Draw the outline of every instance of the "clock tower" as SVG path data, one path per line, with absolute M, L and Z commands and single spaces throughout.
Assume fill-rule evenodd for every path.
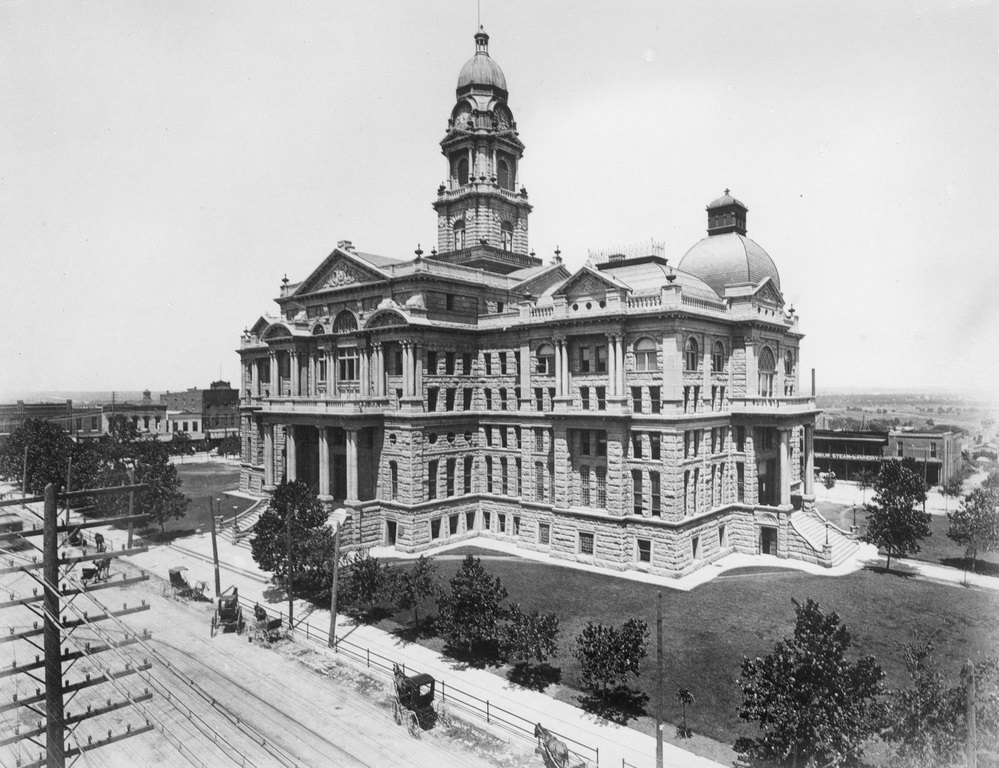
M 505 75 L 488 53 L 488 36 L 481 26 L 475 37 L 475 55 L 461 68 L 456 89 L 456 103 L 451 112 L 446 135 L 440 144 L 448 165 L 448 179 L 440 185 L 434 207 L 438 215 L 438 245 L 435 259 L 505 273 L 526 267 L 540 265 L 541 261 L 528 253 L 528 217 L 532 207 L 528 202 L 526 188 L 520 185 L 519 166 L 524 149 L 509 106 Z

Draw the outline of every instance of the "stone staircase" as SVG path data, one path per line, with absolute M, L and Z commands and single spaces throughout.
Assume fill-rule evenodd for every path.
M 841 564 L 853 555 L 859 547 L 859 543 L 846 532 L 829 522 L 815 511 L 798 510 L 791 514 L 790 521 L 792 528 L 816 555 L 816 562 L 828 567 L 834 567 Z M 825 545 L 827 541 L 831 548 L 831 560 L 825 556 Z
M 249 546 L 249 539 L 258 520 L 263 512 L 267 509 L 269 498 L 262 498 L 243 511 L 238 517 L 238 529 L 235 544 Z M 231 539 L 233 526 L 231 518 L 224 521 L 219 534 Z

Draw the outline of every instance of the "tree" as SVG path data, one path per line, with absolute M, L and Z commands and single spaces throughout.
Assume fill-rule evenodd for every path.
M 499 578 L 492 578 L 482 566 L 478 558 L 467 555 L 446 589 L 441 590 L 437 595 L 438 611 L 437 625 L 441 635 L 453 646 L 464 645 L 469 654 L 473 654 L 474 647 L 497 638 L 498 625 L 505 615 L 502 603 L 509 595 Z
M 953 475 L 940 485 L 939 492 L 945 497 L 945 511 L 948 498 L 959 498 L 963 491 L 963 483 L 960 475 Z
M 398 568 L 394 570 L 393 588 L 395 599 L 395 604 L 402 610 L 412 609 L 414 613 L 414 625 L 419 626 L 418 608 L 421 603 L 435 594 L 438 586 L 438 580 L 437 567 L 432 558 L 421 555 L 411 568 Z
M 953 762 L 962 755 L 964 738 L 961 727 L 964 716 L 964 698 L 961 686 L 947 686 L 932 654 L 933 646 L 931 638 L 918 643 L 907 643 L 903 649 L 907 671 L 913 686 L 892 691 L 887 706 L 887 727 L 882 733 L 883 739 L 890 744 L 895 744 L 895 757 L 902 766 L 946 765 Z
M 926 501 L 926 493 L 922 478 L 915 474 L 905 462 L 884 461 L 874 485 L 875 494 L 871 504 L 864 505 L 868 514 L 867 529 L 862 539 L 884 549 L 887 555 L 886 568 L 890 570 L 891 555 L 899 557 L 920 551 L 919 541 L 932 534 L 929 527 L 930 515 L 917 509 L 916 504 Z
M 852 636 L 835 613 L 824 614 L 817 603 L 809 598 L 803 606 L 795 602 L 796 620 L 793 636 L 779 641 L 766 658 L 743 658 L 740 683 L 743 699 L 739 714 L 742 719 L 759 724 L 760 735 L 755 738 L 740 737 L 735 744 L 736 751 L 749 758 L 794 766 L 812 763 L 841 765 L 859 757 L 861 744 L 878 729 L 882 708 L 877 700 L 884 674 L 871 655 L 851 663 L 845 657 L 852 644 Z
M 74 444 L 69 435 L 62 427 L 44 420 L 31 418 L 26 420 L 4 440 L 0 449 L 0 473 L 20 486 L 26 471 L 27 483 L 26 489 L 29 494 L 42 494 L 47 484 L 52 483 L 58 487 L 64 487 L 70 457 L 73 451 Z
M 605 698 L 612 683 L 619 683 L 628 672 L 638 675 L 641 660 L 647 655 L 646 645 L 649 633 L 647 622 L 636 619 L 628 619 L 620 628 L 589 622 L 577 637 L 573 655 L 581 664 L 581 683 L 585 689 L 592 691 Z
M 263 569 L 280 578 L 288 578 L 288 527 L 290 518 L 291 557 L 296 572 L 301 565 L 313 563 L 316 548 L 313 544 L 317 536 L 332 539 L 332 532 L 326 524 L 327 514 L 322 508 L 315 493 L 302 481 L 283 482 L 276 487 L 271 497 L 269 507 L 261 515 L 254 529 L 255 534 L 251 542 L 251 551 L 254 561 Z
M 559 631 L 559 619 L 555 613 L 540 614 L 537 610 L 526 614 L 517 603 L 508 610 L 507 621 L 500 629 L 500 645 L 502 653 L 506 658 L 526 664 L 536 660 L 541 665 L 557 652 L 557 642 Z
M 173 455 L 180 456 L 192 455 L 194 452 L 194 447 L 193 442 L 189 435 L 185 432 L 174 432 L 170 444 L 170 450 Z
M 383 565 L 366 551 L 359 557 L 353 558 L 341 572 L 342 580 L 338 591 L 345 603 L 358 607 L 364 606 L 370 612 L 383 594 L 389 580 L 389 575 L 387 567 Z
M 152 520 L 160 525 L 161 533 L 165 533 L 165 525 L 168 520 L 182 518 L 185 514 L 189 500 L 181 490 L 181 481 L 176 468 L 170 461 L 165 445 L 153 438 L 142 440 L 135 444 L 136 462 L 135 482 L 148 486 L 136 495 L 136 513 L 148 514 Z
M 222 455 L 235 455 L 241 453 L 241 441 L 239 435 L 231 434 L 224 437 L 218 444 L 218 453 Z
M 864 468 L 853 474 L 853 479 L 856 483 L 858 487 L 862 492 L 862 504 L 865 504 L 865 498 L 866 490 L 872 486 L 877 477 L 877 472 L 869 468 Z
M 999 549 L 999 491 L 989 488 L 980 487 L 975 489 L 964 498 L 956 512 L 947 514 L 949 522 L 947 536 L 956 543 L 965 547 L 966 571 L 967 559 L 971 560 L 970 570 L 974 571 L 976 559 L 979 552 L 987 552 Z
M 680 703 L 682 711 L 682 737 L 690 737 L 691 733 L 687 726 L 686 713 L 686 707 L 695 703 L 695 699 L 692 693 L 689 689 L 681 687 L 677 691 L 677 701 Z

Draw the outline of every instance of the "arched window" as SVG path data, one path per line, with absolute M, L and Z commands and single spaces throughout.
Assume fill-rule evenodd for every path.
M 684 367 L 686 371 L 697 371 L 699 367 L 699 354 L 698 345 L 696 339 L 692 337 L 688 337 L 684 349 Z
M 501 246 L 504 251 L 512 251 L 513 228 L 512 224 L 509 222 L 503 222 L 501 225 Z
M 723 343 L 721 341 L 717 341 L 713 344 L 712 351 L 712 373 L 721 373 L 724 371 L 725 357 L 725 351 Z
M 513 176 L 511 163 L 505 158 L 500 157 L 498 161 L 497 166 L 497 183 L 502 189 L 513 190 Z
M 342 310 L 336 317 L 334 321 L 333 328 L 333 333 L 344 333 L 354 331 L 358 328 L 355 316 L 348 310 Z
M 467 185 L 469 177 L 469 163 L 467 155 L 463 155 L 452 160 L 452 175 L 459 185 Z
M 794 355 L 792 350 L 788 350 L 785 354 L 784 363 L 784 371 L 785 375 L 789 376 L 793 375 L 794 371 Z
M 398 499 L 398 465 L 396 461 L 389 461 L 390 473 L 390 498 L 394 500 Z
M 543 375 L 554 375 L 555 371 L 555 350 L 552 344 L 545 343 L 538 347 L 536 354 L 536 373 Z
M 453 223 L 454 246 L 454 250 L 463 250 L 465 247 L 465 223 L 462 219 Z
M 774 354 L 769 347 L 763 347 L 760 354 L 758 363 L 759 395 L 763 397 L 773 397 L 774 393 L 774 384 L 776 369 L 776 362 Z
M 636 366 L 636 370 L 641 371 L 652 371 L 657 369 L 657 344 L 652 338 L 646 337 L 637 341 L 634 347 Z

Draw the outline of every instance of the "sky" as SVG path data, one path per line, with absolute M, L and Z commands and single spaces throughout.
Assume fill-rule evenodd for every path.
M 779 269 L 784 296 L 800 315 L 802 371 L 816 367 L 819 387 L 994 389 L 999 376 L 999 4 L 985 0 L 814 0 L 682 0 L 639 2 L 496 0 L 301 2 L 114 1 L 65 3 L 0 0 L 0 281 L 6 325 L 0 344 L 0 394 L 27 390 L 182 389 L 237 377 L 241 330 L 274 309 L 282 277 L 301 281 L 345 238 L 363 251 L 404 259 L 436 245 L 434 198 L 448 170 L 440 150 L 460 66 L 473 54 L 478 13 L 490 37 L 490 53 L 503 69 L 525 153 L 519 172 L 534 208 L 530 221 L 530 245 L 547 262 L 557 246 L 571 269 L 584 265 L 588 252 L 657 239 L 673 265 L 706 233 L 705 205 L 728 189 L 748 206 L 748 235 L 768 251 Z

